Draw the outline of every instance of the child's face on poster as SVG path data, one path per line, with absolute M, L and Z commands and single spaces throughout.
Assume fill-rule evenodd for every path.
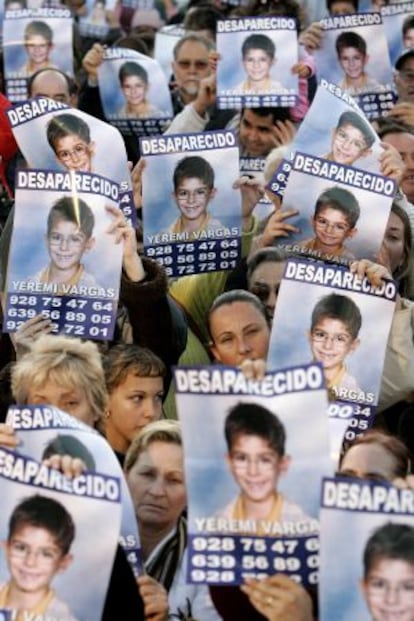
M 338 209 L 326 207 L 319 210 L 317 214 L 310 219 L 318 242 L 326 248 L 340 248 L 347 239 L 353 237 L 357 231 L 355 227 L 351 228 L 345 214 Z
M 339 62 L 341 67 L 345 74 L 349 79 L 354 80 L 360 78 L 364 71 L 364 69 L 368 59 L 369 58 L 356 48 L 348 47 L 343 49 L 340 53 L 339 58 Z
M 352 165 L 356 160 L 369 154 L 371 151 L 367 146 L 362 132 L 357 128 L 349 124 L 333 129 L 332 136 L 332 144 L 331 148 L 332 154 L 332 158 L 335 162 L 346 165 Z
M 47 592 L 55 574 L 66 569 L 73 559 L 70 554 L 64 555 L 57 545 L 54 537 L 44 528 L 29 525 L 25 525 L 13 533 L 9 541 L 4 544 L 6 553 L 8 566 L 14 587 L 26 593 L 33 595 L 37 593 L 42 596 Z
M 29 60 L 36 65 L 46 63 L 52 46 L 42 35 L 32 35 L 29 40 L 25 44 L 25 46 Z
M 207 212 L 208 203 L 213 199 L 217 192 L 216 188 L 209 188 L 205 182 L 201 178 L 193 177 L 189 177 L 182 180 L 172 195 L 184 220 L 194 221 L 205 216 Z
M 249 80 L 253 82 L 259 82 L 268 79 L 269 77 L 271 67 L 274 61 L 264 50 L 258 49 L 252 49 L 248 51 L 243 59 L 243 65 Z
M 325 370 L 333 370 L 341 368 L 347 355 L 356 349 L 359 344 L 359 339 L 353 339 L 345 323 L 342 320 L 325 317 L 317 323 L 309 334 L 310 345 L 314 360 L 322 363 Z
M 233 441 L 230 452 L 227 457 L 229 468 L 244 497 L 255 502 L 265 502 L 277 491 L 277 487 L 280 476 L 287 471 L 289 463 L 289 457 L 285 456 L 281 457 L 270 445 L 267 440 L 259 436 L 239 434 Z
M 141 79 L 138 76 L 132 75 L 125 77 L 121 87 L 126 100 L 128 104 L 132 106 L 136 106 L 144 102 L 146 96 L 147 90 L 147 84 Z
M 374 564 L 361 584 L 362 590 L 373 621 L 414 621 L 414 564 L 401 559 L 379 558 Z
M 66 271 L 77 270 L 80 264 L 83 254 L 91 250 L 94 244 L 94 239 L 86 236 L 75 223 L 63 220 L 56 221 L 46 239 L 49 254 L 52 265 L 56 269 Z
M 75 134 L 71 134 L 56 140 L 55 149 L 56 157 L 64 167 L 68 170 L 87 172 L 92 172 L 92 160 L 94 153 L 94 142 L 86 143 L 80 137 Z

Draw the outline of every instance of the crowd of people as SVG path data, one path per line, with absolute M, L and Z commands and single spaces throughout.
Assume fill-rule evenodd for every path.
M 173 47 L 169 85 L 174 115 L 165 133 L 169 135 L 234 129 L 242 157 L 264 159 L 264 172 L 230 180 L 242 195 L 242 256 L 235 270 L 168 278 L 165 268 L 143 252 L 143 161 L 137 136 L 123 135 L 130 166 L 137 221 L 135 228 L 128 226 L 122 212 L 110 207 L 111 233 L 122 248 L 122 270 L 113 340 L 94 342 L 53 332 L 53 318 L 40 313 L 28 318 L 12 335 L 2 330 L 0 342 L 0 447 L 19 449 L 19 434 L 5 422 L 9 404 L 52 404 L 104 435 L 122 467 L 133 503 L 140 536 L 144 573 L 135 579 L 121 545 L 117 548 L 102 619 L 213 621 L 317 621 L 319 613 L 317 587 L 306 589 L 280 572 L 260 580 L 248 577 L 240 587 L 187 584 L 188 547 L 187 494 L 184 472 L 184 449 L 173 379 L 174 365 L 225 365 L 239 367 L 248 378 L 263 379 L 279 290 L 289 253 L 277 243 L 298 230 L 292 218 L 297 212 L 267 190 L 272 209 L 261 219 L 254 210 L 266 193 L 265 188 L 307 114 L 319 85 L 313 53 L 323 45 L 322 17 L 356 13 L 360 8 L 357 0 L 251 0 L 239 3 L 221 0 L 156 1 L 146 8 L 117 5 L 112 11 L 101 3 L 108 23 L 104 38 L 84 37 L 78 28 L 85 4 L 66 0 L 74 15 L 75 79 L 44 58 L 54 45 L 49 30 L 37 31 L 35 20 L 25 34 L 28 98 L 47 97 L 107 122 L 100 97 L 98 74 L 107 48 L 125 48 L 153 57 L 157 31 L 165 25 L 178 25 L 184 30 Z M 342 115 L 332 130 L 331 149 L 322 157 L 351 167 L 358 158 L 368 158 L 377 134 L 382 143 L 381 172 L 398 184 L 379 254 L 357 260 L 349 247 L 363 207 L 348 190 L 335 187 L 320 193 L 312 217 L 313 237 L 301 243 L 302 250 L 330 252 L 346 260 L 350 271 L 378 286 L 386 279 L 396 279 L 398 291 L 386 352 L 374 426 L 343 446 L 335 476 L 379 481 L 414 490 L 414 403 L 414 53 L 406 26 L 407 47 L 394 65 L 395 104 L 384 115 L 371 120 L 372 133 L 351 110 Z M 220 58 L 215 51 L 217 20 L 245 16 L 281 16 L 295 19 L 300 60 L 291 70 L 299 79 L 299 95 L 296 106 L 219 109 L 216 100 L 216 77 Z M 273 481 L 259 516 L 257 501 L 242 487 L 240 472 L 261 467 L 277 471 L 274 480 L 288 468 L 283 426 L 276 416 L 260 406 L 246 413 L 239 405 L 229 412 L 226 427 L 229 467 L 242 492 L 222 511 L 225 517 L 280 519 L 280 514 L 297 515 L 303 510 L 279 494 Z M 48 510 L 40 495 L 34 507 L 28 501 L 17 508 L 6 543 L 11 580 L 0 588 L 0 608 L 17 608 L 16 619 L 73 619 L 48 582 L 28 588 L 13 562 L 29 563 L 33 553 L 14 539 L 32 525 L 52 546 L 55 572 L 69 564 L 72 525 L 63 507 L 59 508 L 69 534 L 63 548 L 56 531 L 30 513 Z M 391 589 L 397 601 L 401 590 L 414 590 L 414 528 L 390 525 L 373 532 L 364 552 L 362 591 L 372 621 L 414 620 L 414 600 L 408 613 L 388 602 Z M 57 295 L 63 295 L 67 284 L 94 285 L 94 276 L 86 271 L 81 257 L 95 245 L 94 214 L 83 200 L 60 199 L 51 208 L 41 245 L 46 243 L 50 263 L 29 280 L 55 284 Z M 352 302 L 342 318 L 336 309 L 339 296 L 331 292 L 314 307 L 309 331 L 313 359 L 323 362 L 330 398 L 340 371 L 350 388 L 358 387 L 359 379 L 345 370 L 344 357 L 359 346 L 360 312 Z M 194 231 L 220 229 L 223 223 L 206 209 L 216 195 L 215 171 L 201 156 L 186 156 L 175 166 L 172 196 L 179 214 L 165 233 L 194 235 Z M 0 205 L 0 274 L 5 302 L 9 251 L 13 232 L 15 171 L 26 166 L 5 113 L 12 104 L 0 93 L 0 179 L 3 189 Z M 80 117 L 61 111 L 46 125 L 47 139 L 59 162 L 69 171 L 91 172 L 95 146 Z M 248 76 L 237 88 L 242 94 L 278 86 L 268 74 L 279 53 L 265 35 L 249 35 L 240 57 Z M 146 98 L 151 76 L 132 61 L 124 62 L 117 85 L 127 98 L 121 114 L 131 119 L 156 109 Z M 368 54 L 356 36 L 338 40 L 336 50 L 346 76 L 340 86 L 352 95 L 377 82 L 364 71 Z M 89 468 L 85 458 L 63 447 L 46 456 L 46 464 L 73 478 Z M 396 586 L 383 570 L 384 559 L 405 568 L 405 584 Z M 321 351 L 338 346 L 345 351 L 339 362 Z M 5 8 L 30 8 L 24 0 L 9 1 Z M 326 323 L 333 320 L 341 335 L 331 335 Z M 256 462 L 248 459 L 247 443 L 254 444 Z M 376 11 L 389 2 L 372 2 L 370 9 Z M 352 78 L 353 66 L 362 66 L 362 73 Z M 387 614 L 379 600 L 387 600 Z

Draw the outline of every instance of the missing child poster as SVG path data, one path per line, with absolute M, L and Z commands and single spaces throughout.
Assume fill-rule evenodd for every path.
M 112 47 L 105 50 L 103 62 L 98 69 L 99 90 L 106 118 L 123 134 L 143 136 L 163 133 L 171 121 L 173 114 L 171 97 L 167 80 L 158 62 L 148 56 L 127 48 Z
M 221 20 L 217 21 L 217 50 L 220 55 L 217 68 L 217 103 L 219 108 L 224 109 L 285 106 L 292 107 L 298 102 L 298 77 L 290 70 L 298 61 L 298 48 L 296 22 L 292 17 L 261 16 L 259 17 L 242 17 Z
M 393 68 L 400 55 L 414 46 L 414 1 L 408 2 L 400 2 L 397 4 L 390 4 L 381 8 L 381 13 L 388 43 L 391 63 Z
M 106 475 L 98 471 L 87 471 L 71 480 L 57 470 L 50 468 L 19 450 L 14 451 L 0 448 L 0 484 L 2 503 L 0 522 L 1 539 L 3 543 L 0 561 L 0 609 L 12 610 L 12 618 L 52 619 L 58 621 L 100 621 L 103 609 L 118 541 L 121 515 L 121 487 L 119 477 Z
M 117 243 L 113 223 L 118 211 L 118 185 L 100 176 L 87 173 L 63 173 L 26 169 L 17 171 L 15 187 L 15 211 L 8 266 L 3 331 L 14 332 L 27 320 L 40 313 L 52 320 L 52 331 L 89 339 L 108 340 L 112 338 L 115 325 L 122 264 L 122 244 Z
M 413 591 L 414 573 L 413 551 L 414 547 L 414 491 L 410 489 L 398 489 L 391 484 L 352 479 L 324 479 L 321 502 L 321 534 L 319 604 L 321 621 L 382 620 L 412 619 L 414 607 Z
M 345 93 L 337 86 L 322 80 L 317 89 L 314 99 L 289 148 L 290 153 L 289 157 L 281 162 L 268 185 L 268 189 L 281 198 L 285 189 L 295 153 L 300 152 L 319 157 L 336 163 L 379 174 L 381 173 L 381 163 L 380 156 L 384 151 L 380 144 L 380 140 L 366 116 L 349 95 Z M 381 101 L 380 108 L 382 113 L 388 104 Z
M 116 455 L 110 446 L 99 432 L 70 415 L 55 407 L 43 405 L 23 406 L 14 405 L 9 407 L 6 422 L 15 430 L 20 442 L 18 451 L 40 462 L 49 458 L 54 455 L 68 455 L 73 458 L 82 460 L 85 466 L 85 472 L 81 474 L 80 485 L 85 485 L 85 473 L 96 472 L 106 476 L 119 477 L 122 509 L 119 536 L 119 542 L 123 549 L 133 571 L 136 576 L 142 573 L 141 549 L 136 517 L 132 501 L 126 481 Z
M 154 58 L 160 65 L 168 82 L 171 80 L 172 74 L 172 64 L 174 56 L 174 48 L 180 38 L 186 34 L 186 32 L 181 24 L 172 24 L 163 26 L 157 30 L 155 34 L 154 53 Z
M 6 96 L 12 103 L 25 101 L 28 97 L 27 82 L 30 77 L 40 69 L 51 68 L 56 68 L 73 77 L 73 47 L 72 43 L 73 19 L 70 9 L 65 7 L 55 8 L 23 9 L 6 10 L 3 23 L 4 72 L 5 78 Z
M 318 577 L 318 512 L 321 477 L 331 471 L 326 414 L 327 401 L 323 371 L 319 364 L 287 368 L 267 374 L 262 381 L 247 379 L 239 369 L 224 366 L 175 369 L 177 407 L 182 428 L 185 453 L 185 468 L 188 493 L 188 546 L 189 550 L 188 577 L 189 583 L 231 585 L 240 584 L 248 577 L 261 578 L 281 572 L 306 585 L 316 584 Z M 302 434 L 304 423 L 308 418 L 306 435 Z
M 99 40 L 105 38 L 111 27 L 111 16 L 114 12 L 116 1 L 114 0 L 83 0 L 83 14 L 79 17 L 78 22 L 79 34 L 83 37 L 87 37 Z
M 240 257 L 241 247 L 241 192 L 235 185 L 239 177 L 239 152 L 236 136 L 232 131 L 225 130 L 204 133 L 174 134 L 140 139 L 140 152 L 145 161 L 142 180 L 143 198 L 144 249 L 147 256 L 155 259 L 165 267 L 168 276 L 180 276 L 222 270 L 231 270 L 235 268 Z
M 133 225 L 136 221 L 136 212 L 133 201 L 131 177 L 128 166 L 128 160 L 124 142 L 118 130 L 107 123 L 65 104 L 46 98 L 38 98 L 24 102 L 6 111 L 16 140 L 29 168 L 63 171 L 85 172 L 101 175 L 119 184 L 119 206 L 127 220 Z
M 387 225 L 393 199 L 397 189 L 396 182 L 391 178 L 302 153 L 296 152 L 284 194 L 283 205 L 284 209 L 292 209 L 294 214 L 286 221 L 297 227 L 298 232 L 290 232 L 288 238 L 281 238 L 278 245 L 289 251 L 319 259 L 349 264 L 350 260 L 369 258 L 373 261 L 380 249 Z
M 347 15 L 338 15 L 325 18 L 321 22 L 324 29 L 321 47 L 314 52 L 318 76 L 332 83 L 336 84 L 344 91 L 355 99 L 368 118 L 379 116 L 380 104 L 389 101 L 389 108 L 392 108 L 393 79 L 387 39 L 380 11 L 370 13 L 358 13 Z M 390 100 L 385 100 L 380 95 L 386 95 Z
M 368 429 L 372 424 L 378 399 L 386 347 L 394 311 L 397 288 L 395 281 L 387 280 L 379 287 L 373 287 L 367 278 L 361 279 L 347 268 L 302 260 L 289 259 L 286 264 L 275 311 L 268 358 L 268 368 L 274 370 L 312 360 L 323 365 L 330 402 L 328 413 L 330 429 L 331 453 L 335 460 L 338 456 L 345 433 L 349 432 L 346 439 L 350 440 L 358 434 Z

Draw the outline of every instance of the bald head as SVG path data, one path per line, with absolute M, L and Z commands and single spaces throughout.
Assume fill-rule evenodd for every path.
M 76 107 L 77 102 L 70 90 L 70 80 L 65 74 L 58 70 L 54 69 L 42 69 L 32 76 L 32 78 L 29 82 L 29 97 L 32 98 L 39 96 L 47 97 L 60 102 Z

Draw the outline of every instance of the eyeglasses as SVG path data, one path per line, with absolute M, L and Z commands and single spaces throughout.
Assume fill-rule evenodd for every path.
M 351 336 L 344 334 L 339 334 L 329 335 L 325 330 L 314 329 L 311 334 L 312 340 L 316 342 L 325 342 L 329 341 L 337 348 L 343 348 L 347 346 L 351 340 Z
M 347 142 L 358 149 L 360 151 L 367 149 L 367 145 L 364 141 L 352 138 L 348 135 L 346 131 L 341 128 L 336 129 L 335 138 L 341 142 Z
M 57 151 L 56 155 L 60 160 L 64 161 L 68 161 L 74 157 L 78 158 L 84 155 L 88 152 L 88 146 L 83 144 L 77 144 L 72 150 L 66 149 L 68 150 L 63 150 Z
M 401 71 L 399 71 L 399 76 L 403 81 L 408 82 L 414 82 L 414 73 L 413 71 L 403 70 Z
M 49 242 L 51 246 L 60 246 L 64 244 L 68 246 L 75 247 L 79 247 L 85 243 L 86 239 L 84 235 L 78 234 L 74 234 L 66 236 L 59 233 L 53 233 L 53 232 L 48 235 Z
M 182 69 L 190 69 L 188 68 L 193 67 L 197 70 L 203 70 L 207 69 L 208 65 L 209 64 L 207 60 L 191 60 L 183 59 L 181 60 L 177 60 L 176 62 L 178 66 Z
M 233 453 L 231 457 L 232 464 L 234 469 L 241 472 L 251 468 L 253 466 L 257 469 L 259 469 L 264 472 L 268 472 L 274 470 L 277 464 L 277 457 L 272 455 L 260 455 L 256 457 L 250 457 L 249 455 L 242 453 Z
M 208 196 L 209 189 L 205 187 L 201 187 L 191 191 L 183 189 L 177 189 L 176 196 L 179 201 L 196 201 L 204 199 Z
M 11 556 L 15 558 L 26 560 L 31 555 L 35 557 L 36 561 L 46 565 L 50 565 L 56 562 L 60 558 L 61 554 L 60 550 L 49 548 L 42 548 L 34 549 L 26 543 L 14 540 L 12 540 L 9 544 L 10 557 Z
M 329 229 L 334 232 L 339 233 L 345 233 L 350 229 L 349 225 L 344 224 L 340 223 L 332 223 L 327 219 L 321 216 L 315 216 L 315 222 L 318 227 L 326 229 Z
M 249 291 L 258 297 L 260 301 L 264 303 L 268 301 L 269 298 L 272 291 L 272 288 L 268 285 L 264 283 L 255 282 L 249 289 Z M 275 296 L 277 297 L 280 289 L 280 283 L 273 288 Z

